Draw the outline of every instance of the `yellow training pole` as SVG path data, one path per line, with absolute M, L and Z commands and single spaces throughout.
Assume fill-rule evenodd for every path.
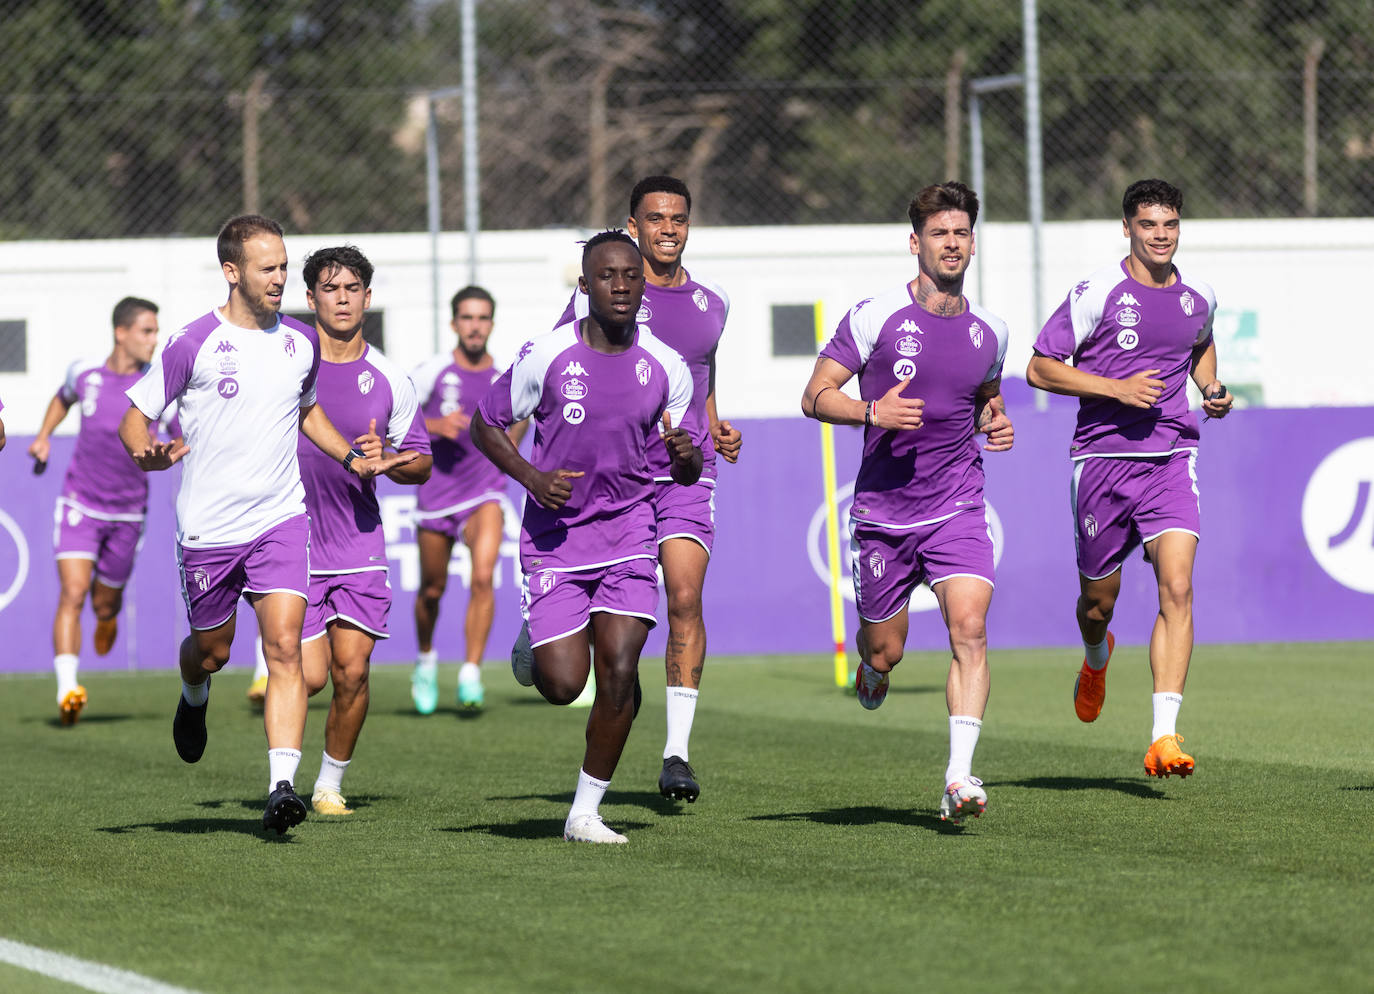
M 830 423 L 820 422 L 826 514 L 827 553 L 830 575 L 830 599 L 832 634 L 834 642 L 834 679 L 837 687 L 845 688 L 849 687 L 849 673 L 846 650 L 846 640 L 841 582 L 838 510 L 836 496 L 837 487 L 834 452 L 833 427 Z M 825 331 L 822 302 L 818 301 L 814 304 L 815 337 L 818 350 L 824 345 Z

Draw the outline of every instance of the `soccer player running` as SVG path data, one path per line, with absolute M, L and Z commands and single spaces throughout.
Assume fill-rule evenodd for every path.
M 389 637 L 388 618 L 392 600 L 382 522 L 373 479 L 356 477 L 304 436 L 298 436 L 297 453 L 311 527 L 308 598 L 302 632 L 302 662 L 308 694 L 314 695 L 332 680 L 333 691 L 325 727 L 325 746 L 311 802 L 314 812 L 331 816 L 352 814 L 340 791 L 368 710 L 370 657 L 377 640 Z M 357 247 L 346 245 L 318 249 L 307 257 L 303 267 L 307 303 L 315 314 L 321 357 L 315 385 L 316 400 L 339 431 L 372 457 L 381 455 L 385 438 L 394 449 L 417 457 L 389 472 L 390 479 L 403 484 L 422 484 L 430 472 L 430 445 L 413 384 L 403 371 L 363 339 L 362 327 L 371 296 L 372 264 Z
M 453 351 L 441 353 L 412 371 L 432 445 L 434 473 L 419 489 L 415 517 L 421 576 L 414 607 L 418 657 L 412 677 L 412 700 L 419 714 L 432 714 L 438 706 L 437 655 L 433 648 L 433 638 L 455 541 L 461 538 L 470 554 L 469 596 L 465 620 L 465 661 L 458 674 L 457 701 L 461 709 L 480 709 L 485 701 L 480 669 L 495 612 L 493 580 L 505 524 L 500 500 L 505 487 L 502 472 L 475 448 L 468 432 L 471 416 L 500 373 L 486 347 L 494 326 L 494 297 L 482 287 L 469 286 L 459 290 L 451 300 L 451 326 L 459 341 Z M 512 427 L 511 438 L 518 445 L 527 426 L 524 421 Z
M 499 378 L 472 418 L 471 434 L 479 449 L 528 490 L 521 536 L 522 606 L 533 650 L 530 670 L 515 672 L 521 683 L 535 686 L 550 703 L 569 705 L 579 696 L 594 664 L 596 692 L 587 723 L 584 759 L 564 832 L 565 840 L 598 843 L 625 843 L 627 838 L 604 825 L 599 810 L 641 701 L 637 669 L 657 603 L 653 474 L 645 440 L 662 436 L 675 481 L 689 486 L 700 477 L 703 454 L 681 427 L 692 399 L 692 376 L 680 356 L 636 324 L 644 289 L 643 259 L 633 239 L 615 229 L 591 237 L 584 246 L 579 290 L 588 296 L 589 315 L 524 344 L 514 365 Z M 504 429 L 532 414 L 537 429 L 530 462 L 521 456 Z
M 230 218 L 217 237 L 217 253 L 229 290 L 227 302 L 174 333 L 145 376 L 126 392 L 132 404 L 119 424 L 119 436 L 132 459 L 145 471 L 163 470 L 185 460 L 177 501 L 178 563 L 191 632 L 178 653 L 183 686 L 173 724 L 173 740 L 180 758 L 196 763 L 204 752 L 210 677 L 227 663 L 234 634 L 236 601 L 245 594 L 256 612 L 270 674 L 264 710 L 270 777 L 263 827 L 283 833 L 306 817 L 305 804 L 293 791 L 306 718 L 307 696 L 301 663 L 301 632 L 307 596 L 309 527 L 297 457 L 297 437 L 301 432 L 349 471 L 365 479 L 415 460 L 414 452 L 371 458 L 340 435 L 315 400 L 320 344 L 314 328 L 279 315 L 288 262 L 280 224 L 259 214 Z M 149 441 L 148 427 L 175 400 L 185 436 L 169 442 Z
M 1230 411 L 1234 398 L 1217 379 L 1217 358 L 1211 330 L 1217 303 L 1211 286 L 1183 276 L 1172 262 L 1178 243 L 1183 196 L 1178 189 L 1160 179 L 1131 183 L 1123 197 L 1123 233 L 1130 243 L 1127 257 L 1078 283 L 1040 331 L 1026 374 L 1031 386 L 1082 399 L 1070 452 L 1073 468 L 1071 487 L 1080 591 L 1075 611 L 1086 654 L 1073 690 L 1076 715 L 1085 723 L 1096 720 L 1104 704 L 1106 671 L 1115 642 L 1108 628 L 1120 590 L 1122 564 L 1139 544 L 1157 576 L 1159 606 L 1148 650 L 1153 678 L 1153 728 L 1144 766 L 1150 777 L 1187 776 L 1194 771 L 1194 758 L 1183 751 L 1176 727 L 1193 644 L 1192 573 L 1200 529 L 1199 497 L 1195 467 L 1200 433 L 1196 416 L 1190 411 L 1186 385 L 1189 375 L 1202 392 L 1204 416 L 1221 419 Z
M 963 280 L 974 251 L 973 229 L 979 206 L 975 192 L 958 182 L 923 188 L 909 205 L 911 254 L 917 257 L 918 277 L 900 288 L 857 303 L 840 322 L 832 339 L 822 350 L 801 401 L 804 415 L 837 424 L 864 425 L 864 448 L 850 515 L 851 554 L 859 618 L 857 696 L 863 708 L 879 708 L 888 690 L 891 670 L 902 658 L 909 625 L 908 606 L 912 590 L 923 580 L 933 589 L 948 633 L 953 656 L 946 683 L 950 744 L 939 816 L 955 823 L 984 812 L 988 796 L 971 769 L 990 687 L 985 621 L 994 588 L 994 552 L 984 507 L 984 474 L 976 434 L 987 434 L 987 451 L 1010 450 L 1015 436 L 999 391 L 1008 335 L 1005 322 L 963 297 Z M 860 401 L 848 397 L 840 388 L 858 374 Z
M 128 460 L 116 432 L 128 404 L 123 392 L 141 379 L 154 355 L 158 335 L 157 304 L 139 297 L 125 297 L 116 304 L 112 316 L 114 348 L 103 360 L 73 362 L 49 405 L 28 454 L 33 457 L 35 474 L 43 472 L 49 460 L 52 434 L 76 403 L 80 403 L 81 421 L 74 449 L 55 508 L 54 545 L 60 588 L 53 628 L 54 659 L 59 717 L 63 724 L 74 724 L 87 702 L 87 691 L 78 682 L 82 610 L 88 596 L 97 621 L 92 642 L 97 655 L 106 656 L 114 645 L 125 586 L 131 576 L 144 525 L 148 493 L 147 476 Z
M 717 477 L 716 454 L 735 464 L 742 445 L 741 433 L 717 415 L 715 388 L 715 353 L 729 313 L 729 298 L 717 284 L 692 276 L 682 264 L 690 226 L 691 195 L 685 183 L 675 177 L 658 175 L 643 178 L 632 190 L 627 230 L 638 243 L 645 264 L 645 290 L 638 323 L 681 355 L 693 377 L 693 402 L 681 426 L 704 453 L 701 479 L 687 488 L 673 481 L 669 456 L 655 438 L 650 441 L 648 455 L 655 482 L 654 504 L 659 558 L 667 597 L 668 633 L 665 656 L 667 731 L 658 790 L 665 797 L 694 802 L 701 791 L 689 761 L 689 744 L 705 661 L 706 633 L 702 608 L 703 585 L 714 538 L 714 491 Z M 585 316 L 587 295 L 575 293 L 559 324 Z

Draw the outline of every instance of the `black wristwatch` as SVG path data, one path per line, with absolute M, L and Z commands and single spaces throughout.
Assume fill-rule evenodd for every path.
M 343 461 L 343 467 L 350 472 L 353 462 L 358 459 L 366 459 L 366 455 L 364 451 L 359 448 L 354 447 L 348 452 Z

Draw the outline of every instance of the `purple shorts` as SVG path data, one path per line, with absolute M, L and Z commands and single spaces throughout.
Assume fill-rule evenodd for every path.
M 378 640 L 390 637 L 387 625 L 392 598 L 387 569 L 335 574 L 311 573 L 302 637 L 304 641 L 324 636 L 331 621 L 342 621 L 351 624 Z
M 144 523 L 141 517 L 135 520 L 115 520 L 92 516 L 85 508 L 68 498 L 58 497 L 54 512 L 54 546 L 56 559 L 86 559 L 94 561 L 94 578 L 104 585 L 114 588 L 123 588 L 130 578 L 141 539 Z
M 477 497 L 454 508 L 438 512 L 415 510 L 413 519 L 415 528 L 433 531 L 446 536 L 455 541 L 462 541 L 464 528 L 468 520 L 478 508 L 488 503 L 500 503 L 501 495 L 495 492 L 488 492 Z
M 1135 546 L 1148 542 L 1167 531 L 1177 530 L 1200 536 L 1200 513 L 1195 450 L 1186 450 L 1155 458 L 1090 458 L 1079 461 L 1074 468 L 1072 485 L 1078 570 L 1087 579 L 1101 579 L 1119 570 Z
M 658 597 L 656 562 L 653 558 L 642 557 L 592 569 L 569 572 L 542 570 L 524 576 L 522 582 L 522 613 L 529 626 L 532 647 L 552 642 L 586 628 L 592 613 L 605 612 L 643 618 L 651 628 L 656 624 L 655 613 Z
M 211 548 L 177 548 L 183 595 L 191 628 L 197 630 L 215 629 L 233 617 L 241 594 L 283 592 L 294 593 L 306 600 L 309 583 L 308 554 L 309 527 L 307 515 L 300 514 L 274 526 L 249 543 Z
M 714 520 L 714 486 L 699 481 L 689 487 L 670 482 L 656 482 L 653 500 L 657 527 L 657 539 L 659 543 L 671 538 L 688 538 L 701 544 L 709 554 L 712 550 L 715 531 Z
M 993 586 L 995 579 L 993 543 L 983 507 L 977 506 L 933 523 L 898 530 L 857 523 L 851 518 L 851 553 L 854 585 L 859 616 L 867 622 L 883 622 L 907 608 L 912 592 L 922 581 L 932 586 L 943 580 L 958 576 L 978 577 Z

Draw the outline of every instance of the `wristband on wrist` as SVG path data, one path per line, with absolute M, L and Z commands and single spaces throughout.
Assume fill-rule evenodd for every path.
M 358 459 L 366 459 L 366 454 L 361 448 L 353 447 L 345 456 L 342 464 L 345 469 L 351 472 L 351 468 L 354 461 Z
M 865 426 L 877 426 L 877 400 L 870 402 L 866 408 L 865 417 Z

